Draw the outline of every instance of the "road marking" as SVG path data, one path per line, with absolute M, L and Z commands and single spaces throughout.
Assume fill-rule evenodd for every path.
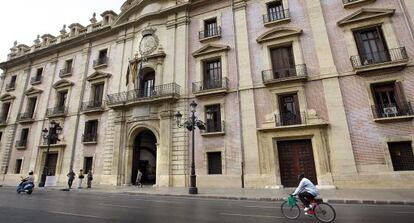
M 97 204 L 101 206 L 116 207 L 122 208 L 137 209 L 143 209 L 145 208 L 135 207 L 137 206 L 132 206 L 116 205 L 101 203 Z
M 281 207 L 277 207 L 265 206 L 243 206 L 246 208 L 257 208 L 272 209 L 278 209 Z
M 182 202 L 170 201 L 153 200 L 143 199 L 135 199 L 133 200 L 144 201 L 150 202 L 163 203 L 169 203 L 182 204 Z
M 275 216 L 267 215 L 250 215 L 242 214 L 226 213 L 220 213 L 220 215 L 234 216 L 247 217 L 265 218 L 271 218 L 284 219 L 284 217 Z
M 72 216 L 81 217 L 91 218 L 106 219 L 104 218 L 99 216 L 89 215 L 78 214 L 65 212 L 61 212 L 47 211 L 47 213 L 57 214 L 64 215 Z

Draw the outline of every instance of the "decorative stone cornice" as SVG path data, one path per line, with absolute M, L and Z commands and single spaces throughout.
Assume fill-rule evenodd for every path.
M 74 83 L 70 81 L 63 79 L 61 80 L 60 80 L 54 84 L 53 83 L 53 88 L 57 89 L 61 88 L 70 87 L 74 85 Z
M 29 88 L 29 89 L 25 91 L 25 95 L 27 96 L 32 95 L 40 94 L 44 91 L 43 90 L 33 87 Z
M 204 55 L 211 54 L 213 53 L 226 51 L 230 50 L 230 47 L 226 45 L 216 44 L 207 44 L 207 45 L 192 53 L 193 57 L 198 57 Z
M 5 94 L 4 94 L 0 97 L 0 101 L 4 102 L 5 101 L 10 101 L 15 99 L 16 97 L 8 93 Z
M 391 16 L 395 13 L 395 9 L 372 8 L 363 8 L 359 10 L 344 18 L 337 22 L 338 27 L 339 26 L 343 26 L 354 23 L 375 19 L 384 17 Z
M 111 74 L 103 72 L 97 71 L 95 72 L 86 78 L 87 81 L 92 81 L 101 79 L 110 78 L 111 76 Z
M 233 0 L 233 10 L 235 11 L 239 10 L 243 10 L 246 9 L 247 5 L 246 0 Z
M 256 40 L 258 43 L 262 43 L 268 41 L 269 41 L 286 38 L 292 36 L 296 36 L 301 34 L 302 32 L 302 30 L 297 28 L 279 27 L 275 28 L 274 28 L 266 32 L 259 36 Z

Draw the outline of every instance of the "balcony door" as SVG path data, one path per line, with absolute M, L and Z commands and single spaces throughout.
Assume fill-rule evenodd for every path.
M 58 91 L 58 96 L 57 107 L 61 108 L 65 107 L 66 102 L 68 93 L 67 91 L 60 91 L 59 93 Z
M 104 84 L 102 83 L 97 84 L 93 85 L 93 105 L 96 106 L 101 106 L 103 98 Z
M 4 104 L 3 102 L 2 109 L 0 116 L 0 121 L 6 121 L 8 116 L 11 104 L 10 102 L 5 102 Z
M 278 20 L 283 19 L 285 18 L 283 5 L 282 2 L 283 1 L 275 1 L 267 4 L 267 11 L 269 19 L 270 22 Z
M 372 86 L 373 95 L 377 114 L 381 117 L 390 117 L 402 115 L 405 115 L 406 112 L 408 112 L 407 105 L 400 81 L 395 83 L 391 83 L 375 85 Z
M 33 115 L 35 110 L 37 99 L 37 97 L 32 97 L 28 99 L 27 114 L 28 112 L 29 116 L 33 117 Z
M 204 38 L 210 37 L 218 35 L 218 30 L 217 19 L 215 18 L 207 20 L 204 23 L 204 31 L 205 33 Z
M 273 71 L 273 78 L 276 79 L 289 77 L 294 76 L 296 76 L 295 62 L 294 59 L 293 51 L 291 46 L 288 46 L 284 47 L 273 48 L 270 50 L 271 54 L 272 67 Z
M 148 72 L 142 77 L 142 80 L 140 80 L 140 96 L 147 97 L 149 97 L 153 95 L 155 86 L 155 71 L 152 70 Z
M 362 65 L 366 65 L 386 62 L 390 60 L 389 53 L 384 39 L 382 31 L 380 27 L 371 28 L 357 31 L 354 32 L 355 38 L 360 57 L 361 63 Z
M 297 94 L 289 94 L 287 95 L 280 95 L 279 97 L 280 121 L 283 126 L 290 125 L 301 124 L 301 118 L 300 114 L 299 105 Z
M 213 89 L 222 87 L 221 85 L 222 77 L 221 66 L 221 62 L 220 58 L 215 60 L 207 61 L 204 63 L 204 67 L 203 86 L 204 90 Z

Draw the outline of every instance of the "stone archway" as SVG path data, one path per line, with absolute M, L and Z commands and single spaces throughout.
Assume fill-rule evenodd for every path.
M 150 185 L 156 184 L 157 150 L 157 141 L 156 137 L 153 132 L 147 129 L 145 129 L 138 133 L 135 137 L 132 149 L 132 163 L 131 176 L 130 180 L 131 184 L 135 184 L 138 170 L 139 168 L 143 174 L 141 183 L 145 184 Z

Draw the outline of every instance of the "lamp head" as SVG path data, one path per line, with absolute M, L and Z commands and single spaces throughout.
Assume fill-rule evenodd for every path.
M 193 100 L 190 104 L 191 110 L 193 112 L 195 112 L 197 105 L 198 104 L 194 101 Z
M 43 138 L 46 138 L 48 133 L 47 127 L 46 129 L 45 127 L 42 131 L 42 134 Z
M 59 134 L 61 133 L 63 129 L 62 128 L 59 124 L 56 124 L 56 133 Z
M 178 127 L 181 122 L 182 116 L 182 115 L 178 110 L 175 115 L 174 114 L 176 121 Z
M 213 111 L 210 109 L 209 108 L 206 112 L 206 116 L 207 120 L 212 120 L 213 118 Z

